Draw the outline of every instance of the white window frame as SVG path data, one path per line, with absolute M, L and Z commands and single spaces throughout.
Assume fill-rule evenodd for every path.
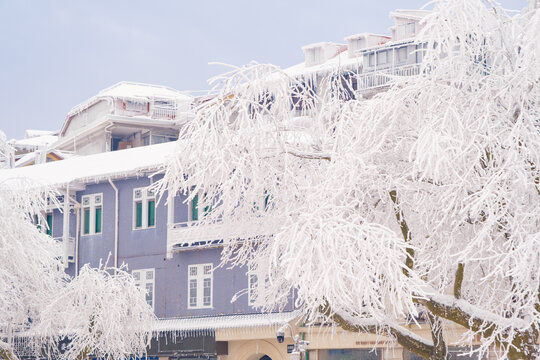
M 259 294 L 263 294 L 265 290 L 265 286 L 267 286 L 268 280 L 265 273 L 260 267 L 256 269 L 251 266 L 247 273 L 248 279 L 248 285 L 247 289 L 248 297 L 248 304 L 253 307 L 260 307 L 260 303 L 258 298 Z M 256 281 L 252 282 L 252 280 L 254 277 Z M 261 281 L 262 278 L 265 281 Z
M 147 285 L 151 285 L 152 293 L 151 302 L 150 306 L 155 310 L 155 268 L 148 268 L 144 269 L 139 269 L 131 271 L 134 278 L 136 286 L 140 287 L 148 291 Z M 145 294 L 145 299 L 148 304 L 148 300 Z
M 103 193 L 97 193 L 93 194 L 85 195 L 81 197 L 81 206 L 82 216 L 81 227 L 80 232 L 82 236 L 101 234 L 103 231 Z M 101 222 L 100 220 L 101 227 L 101 231 L 96 233 L 96 218 L 95 214 L 98 207 L 102 208 L 101 209 Z M 84 234 L 84 229 L 86 224 L 85 211 L 86 209 L 90 209 L 89 226 L 89 232 Z
M 138 230 L 152 228 L 156 228 L 157 214 L 156 197 L 154 191 L 149 189 L 146 187 L 133 188 L 133 196 L 132 200 L 133 204 L 133 210 L 132 214 L 133 218 L 132 227 L 133 225 L 133 230 Z M 150 226 L 148 224 L 148 201 L 154 200 L 154 224 Z M 137 228 L 137 208 L 136 204 L 139 202 L 142 202 L 142 213 L 141 226 Z
M 213 287 L 214 283 L 213 278 L 213 263 L 206 263 L 204 264 L 194 264 L 188 266 L 188 272 L 187 293 L 188 309 L 198 309 L 213 308 Z M 204 301 L 205 299 L 204 292 L 204 285 L 206 280 L 210 280 L 210 289 L 209 300 L 205 305 Z M 195 284 L 195 289 L 196 297 L 193 303 L 191 294 L 192 288 L 191 284 Z

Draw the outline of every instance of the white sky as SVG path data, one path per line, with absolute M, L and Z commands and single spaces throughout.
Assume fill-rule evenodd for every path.
M 377 1 L 357 0 L 275 0 L 267 2 L 248 0 L 209 0 L 185 1 L 165 0 L 143 1 L 136 0 L 96 1 L 45 0 L 41 1 L 21 0 L 15 1 L 1 0 L 0 5 L 0 128 L 10 138 L 22 138 L 25 129 L 60 129 L 68 110 L 101 90 L 121 80 L 165 85 L 181 90 L 207 89 L 206 80 L 225 69 L 207 63 L 218 62 L 241 65 L 253 60 L 287 67 L 303 61 L 302 45 L 324 41 L 344 42 L 343 38 L 354 33 L 369 32 L 387 34 L 392 22 L 388 15 L 394 9 L 416 9 L 422 6 L 427 0 L 381 0 Z M 526 0 L 502 0 L 503 6 L 510 9 L 520 9 L 526 6 Z

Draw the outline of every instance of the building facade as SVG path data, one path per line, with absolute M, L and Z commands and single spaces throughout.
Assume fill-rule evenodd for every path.
M 152 344 L 148 352 L 148 357 L 196 359 L 283 360 L 290 358 L 286 350 L 294 342 L 288 335 L 284 343 L 277 343 L 275 331 L 286 323 L 310 343 L 306 356 L 307 360 L 382 359 L 419 359 L 387 339 L 367 334 L 355 334 L 338 329 L 332 332 L 322 328 L 305 329 L 294 311 L 292 294 L 288 305 L 278 313 L 263 313 L 253 305 L 259 279 L 245 268 L 220 266 L 222 246 L 219 235 L 226 231 L 217 224 L 211 229 L 197 229 L 197 222 L 204 210 L 198 208 L 196 201 L 187 201 L 188 194 L 164 194 L 160 199 L 151 186 L 158 181 L 166 159 L 174 150 L 174 143 L 183 125 L 190 120 L 190 109 L 198 100 L 173 89 L 145 84 L 119 83 L 103 91 L 70 111 L 51 149 L 68 155 L 64 159 L 10 170 L 9 176 L 26 176 L 56 184 L 61 196 L 47 208 L 45 231 L 63 244 L 65 271 L 74 277 L 85 264 L 95 267 L 105 263 L 111 266 L 126 266 L 140 286 L 146 290 L 146 299 L 159 319 Z M 346 44 L 322 43 L 304 46 L 305 61 L 285 70 L 289 75 L 311 81 L 313 92 L 324 92 L 321 78 L 338 71 L 350 78 L 349 98 L 369 97 L 387 87 L 391 76 L 405 76 L 419 74 L 423 44 L 415 38 L 421 29 L 421 20 L 428 12 L 399 10 L 390 14 L 396 20 L 389 36 L 365 33 L 346 37 Z M 449 327 L 450 343 L 457 343 L 463 329 Z M 430 339 L 429 328 L 425 326 L 411 328 L 419 335 Z M 300 103 L 296 109 L 301 116 L 306 110 Z M 451 348 L 453 358 L 461 349 Z

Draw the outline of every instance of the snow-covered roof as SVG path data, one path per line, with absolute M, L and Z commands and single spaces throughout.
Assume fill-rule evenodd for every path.
M 182 101 L 191 101 L 192 97 L 175 89 L 158 85 L 130 82 L 123 81 L 102 90 L 96 95 L 71 109 L 68 114 L 68 117 L 81 111 L 101 100 L 108 98 L 146 99 L 168 99 Z
M 21 156 L 15 163 L 15 167 L 21 167 L 29 165 L 35 162 L 38 155 L 36 152 L 30 152 Z M 52 155 L 59 160 L 65 159 L 74 156 L 72 153 L 67 152 L 54 149 L 50 149 L 46 151 L 46 157 L 50 154 Z
M 344 38 L 347 41 L 361 38 L 374 37 L 390 38 L 390 36 L 389 35 L 385 35 L 372 33 L 363 32 L 365 33 L 361 33 L 350 35 Z
M 296 319 L 300 314 L 295 311 L 290 312 L 253 314 L 229 315 L 202 317 L 179 318 L 159 319 L 156 323 L 154 331 L 158 332 L 177 331 L 183 331 L 187 332 L 194 331 L 217 330 L 230 329 L 251 328 L 274 327 L 280 327 L 284 324 Z
M 292 66 L 284 70 L 288 75 L 293 76 L 310 75 L 321 72 L 328 71 L 332 71 L 338 68 L 349 66 L 353 66 L 360 67 L 364 61 L 361 57 L 357 58 L 349 58 L 347 49 L 334 57 L 330 59 L 319 65 L 307 66 L 305 62 L 300 63 Z
M 22 178 L 30 179 L 37 185 L 62 186 L 72 182 L 86 183 L 102 181 L 109 178 L 127 177 L 141 175 L 149 171 L 154 171 L 163 167 L 167 158 L 175 150 L 176 142 L 165 143 L 111 152 L 107 152 L 84 156 L 74 156 L 65 160 L 12 169 L 6 169 L 0 170 L 0 182 L 17 181 Z
M 415 9 L 411 10 L 407 9 L 397 9 L 394 11 L 390 12 L 390 17 L 393 18 L 404 18 L 414 20 L 420 20 L 424 17 L 432 13 L 432 11 L 426 10 L 421 10 Z
M 302 46 L 302 50 L 314 49 L 315 48 L 330 46 L 331 47 L 338 47 L 346 45 L 344 44 L 337 43 L 331 42 L 316 42 L 318 43 L 307 44 L 309 45 Z
M 43 130 L 27 129 L 25 132 L 24 138 L 27 139 L 35 137 L 38 137 L 46 135 L 57 135 L 58 133 L 58 131 L 47 130 Z
M 35 136 L 18 140 L 11 140 L 9 143 L 17 149 L 35 149 L 39 147 L 46 147 L 51 144 L 52 144 L 58 140 L 58 135 L 47 135 Z

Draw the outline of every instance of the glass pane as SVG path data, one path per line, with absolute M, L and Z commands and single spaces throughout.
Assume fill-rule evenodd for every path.
M 372 351 L 367 349 L 332 349 L 326 350 L 320 349 L 318 359 L 321 360 L 354 360 L 358 359 L 363 360 L 377 360 L 381 358 L 382 349 L 376 349 L 376 351 Z
M 153 200 L 149 200 L 148 203 L 148 220 L 147 218 L 148 227 L 151 227 L 155 225 L 155 201 Z
M 257 283 L 257 275 L 255 274 L 250 274 L 249 277 L 249 295 L 248 293 L 249 299 L 249 303 L 252 304 L 255 302 L 257 294 L 257 287 L 256 289 Z
M 101 233 L 102 229 L 102 209 L 103 208 L 99 207 L 95 209 L 95 233 Z
M 211 302 L 211 280 L 210 278 L 206 278 L 205 280 L 204 278 L 203 289 L 203 306 L 210 306 Z
M 135 227 L 137 228 L 141 228 L 142 226 L 142 202 L 137 202 L 136 205 L 136 222 Z
M 192 214 L 192 219 L 190 220 L 194 221 L 198 220 L 198 195 L 195 195 L 195 196 L 192 201 L 192 210 L 191 208 Z
M 212 265 L 205 265 L 204 268 L 204 275 L 208 275 L 211 274 L 212 270 Z
M 194 307 L 197 306 L 197 280 L 195 279 L 191 279 L 189 285 L 190 283 L 189 296 L 189 305 L 190 307 Z
M 264 204 L 264 210 L 266 211 L 268 208 L 269 199 L 270 195 L 265 191 Z
M 197 274 L 197 266 L 190 266 L 189 269 L 189 275 L 192 276 L 196 276 Z
M 151 270 L 150 270 L 146 272 L 146 280 L 152 280 L 154 276 L 154 272 Z
M 153 285 L 152 283 L 148 283 L 147 285 L 146 283 L 146 299 L 147 303 L 151 306 L 153 305 Z
M 90 209 L 88 208 L 86 209 L 84 209 L 84 226 L 83 233 L 85 234 L 89 234 L 90 226 Z
M 134 279 L 137 281 L 141 280 L 140 279 L 140 272 L 138 271 L 134 271 L 132 274 Z
M 52 225 L 53 217 L 52 213 L 48 213 L 46 216 L 47 228 L 47 232 L 46 230 L 47 235 L 52 236 Z
M 387 53 L 386 51 L 382 51 L 377 53 L 377 63 L 380 64 L 385 64 L 387 61 Z

